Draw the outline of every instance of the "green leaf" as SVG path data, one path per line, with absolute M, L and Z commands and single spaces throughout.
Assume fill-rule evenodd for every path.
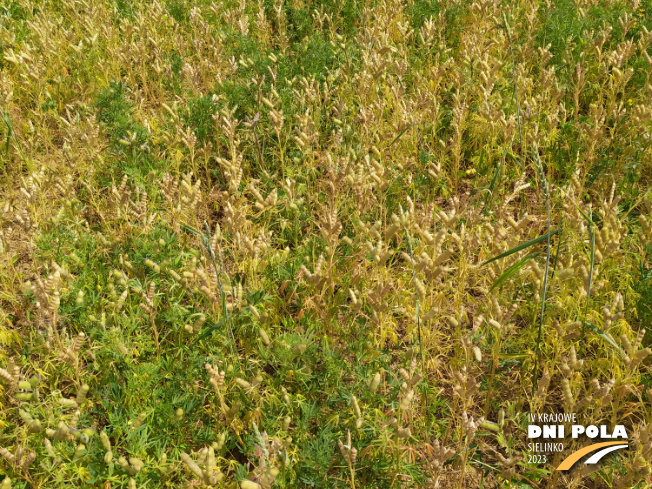
M 549 235 L 551 237 L 559 232 L 559 229 L 557 229 L 548 233 L 532 240 L 517 246 L 505 252 L 490 259 L 482 264 L 482 266 L 515 253 L 548 239 Z
M 192 227 L 185 224 L 181 224 L 181 226 L 184 230 L 184 231 L 193 233 L 200 237 L 204 237 L 203 236 L 199 231 Z
M 503 283 L 503 282 L 514 274 L 523 267 L 526 263 L 532 259 L 536 258 L 542 251 L 538 251 L 521 258 L 507 269 L 496 281 L 492 286 L 489 291 L 493 290 L 495 288 Z
M 591 224 L 589 225 L 595 226 L 595 224 L 592 220 L 591 217 L 587 216 L 581 209 L 580 207 L 576 205 L 577 210 L 581 213 L 584 218 Z
M 608 335 L 598 327 L 587 321 L 584 321 L 584 324 L 589 327 L 609 343 L 616 348 L 621 355 L 624 355 L 622 348 Z
M 410 123 L 399 132 L 399 133 L 389 145 L 390 148 L 407 130 L 414 124 Z
M 224 322 L 224 320 L 220 320 L 219 322 L 213 324 L 207 328 L 204 332 L 199 335 L 195 341 L 195 344 L 211 335 L 214 331 L 220 328 L 220 327 Z

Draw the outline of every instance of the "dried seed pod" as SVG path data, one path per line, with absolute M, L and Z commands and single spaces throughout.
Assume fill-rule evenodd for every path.
M 410 380 L 410 376 L 408 372 L 403 368 L 399 368 L 399 373 L 403 378 L 406 382 Z
M 381 380 L 381 376 L 379 372 L 377 372 L 372 379 L 369 385 L 369 388 L 372 393 L 376 393 L 380 385 Z
M 414 392 L 413 390 L 409 390 L 403 397 L 401 401 L 400 400 L 399 408 L 404 411 L 408 409 L 409 408 L 414 396 Z
M 201 328 L 204 323 L 207 317 L 203 314 L 201 314 L 197 319 L 194 324 L 192 328 L 192 332 L 196 334 L 200 332 Z
M 199 478 L 203 479 L 204 475 L 202 470 L 200 468 L 192 459 L 189 455 L 184 452 L 182 452 L 180 456 L 181 459 L 188 468 L 192 472 Z
M 411 435 L 411 431 L 409 427 L 405 428 L 402 428 L 397 431 L 397 436 L 402 439 L 405 439 L 410 437 Z
M 574 406 L 574 401 L 570 387 L 570 384 L 568 379 L 567 378 L 563 378 L 561 382 L 562 382 L 562 389 L 566 403 L 568 408 L 572 410 Z
M 259 334 L 262 341 L 265 346 L 269 346 L 271 342 L 270 341 L 269 337 L 265 330 L 261 327 L 260 329 L 259 327 Z
M 73 348 L 72 348 L 75 353 L 79 352 L 82 346 L 85 341 L 86 335 L 82 332 L 80 332 L 75 339 L 73 343 Z

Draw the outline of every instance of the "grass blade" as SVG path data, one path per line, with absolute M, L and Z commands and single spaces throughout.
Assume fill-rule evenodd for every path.
M 590 302 L 590 298 L 594 269 L 595 247 L 595 235 L 594 228 L 595 224 L 592 220 L 592 214 L 588 216 L 578 208 L 580 212 L 587 220 L 589 224 L 588 229 L 590 244 L 590 263 L 589 278 L 587 292 L 587 298 L 585 308 L 584 317 L 587 317 Z M 591 323 L 585 323 L 582 328 L 581 339 L 581 346 L 585 344 L 584 340 L 585 334 L 585 325 Z
M 499 286 L 506 280 L 516 273 L 519 270 L 529 261 L 537 257 L 542 251 L 538 251 L 521 258 L 507 269 L 496 281 L 489 290 L 491 292 L 495 288 Z
M 399 133 L 389 145 L 389 147 L 390 147 L 414 124 L 410 123 L 399 132 Z
M 487 265 L 487 264 L 502 258 L 504 258 L 518 252 L 531 246 L 533 246 L 545 240 L 549 240 L 549 238 L 553 236 L 559 232 L 559 228 L 546 234 L 522 244 L 517 246 L 486 261 L 481 266 Z
M 604 339 L 615 348 L 616 348 L 618 352 L 622 355 L 624 353 L 622 349 L 613 339 L 597 326 L 587 321 L 583 321 L 583 326 L 587 326 Z
M 549 188 L 545 172 L 539 156 L 537 144 L 535 144 L 533 150 L 535 165 L 539 179 L 541 183 L 541 190 L 546 200 L 547 218 L 547 230 L 546 263 L 544 275 L 540 312 L 540 317 L 536 347 L 535 366 L 532 387 L 532 394 L 534 394 L 536 387 L 536 380 L 538 376 L 538 367 L 540 351 L 540 345 L 542 338 L 542 332 L 544 323 L 547 285 L 551 255 L 551 243 L 550 239 L 551 235 L 551 208 Z

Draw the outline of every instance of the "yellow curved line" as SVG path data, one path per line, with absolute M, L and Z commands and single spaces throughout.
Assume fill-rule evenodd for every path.
M 568 457 L 558 466 L 556 470 L 564 471 L 569 469 L 580 459 L 587 454 L 600 448 L 611 446 L 615 445 L 624 444 L 622 440 L 620 441 L 608 442 L 604 442 L 595 444 L 585 447 L 579 451 L 575 452 Z

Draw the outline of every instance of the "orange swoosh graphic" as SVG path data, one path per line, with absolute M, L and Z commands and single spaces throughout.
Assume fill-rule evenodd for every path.
M 615 441 L 613 442 L 606 442 L 594 444 L 586 447 L 572 454 L 568 457 L 558 466 L 556 470 L 564 471 L 569 469 L 580 459 L 587 454 L 600 448 L 611 446 L 615 445 L 624 444 L 623 441 Z

